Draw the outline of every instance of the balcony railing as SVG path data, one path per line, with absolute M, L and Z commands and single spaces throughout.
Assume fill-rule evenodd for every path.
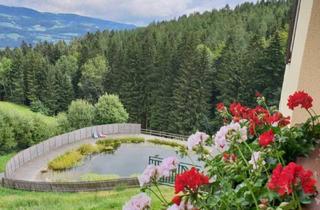
M 188 139 L 188 136 L 184 135 L 175 134 L 166 132 L 153 130 L 147 129 L 141 129 L 141 133 L 144 134 L 156 136 L 160 137 L 173 139 L 185 141 Z
M 188 170 L 192 167 L 194 167 L 199 170 L 202 168 L 199 166 L 187 163 L 180 162 L 178 165 L 176 170 L 171 171 L 169 176 L 167 177 L 163 177 L 158 181 L 162 184 L 166 185 L 173 186 L 175 182 L 175 179 L 176 175 L 180 174 Z M 149 156 L 149 165 L 156 165 L 154 166 L 160 165 L 163 159 L 164 158 L 162 158 L 155 156 Z

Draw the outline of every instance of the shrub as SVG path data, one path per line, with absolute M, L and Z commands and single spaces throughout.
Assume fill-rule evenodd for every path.
M 67 117 L 71 127 L 75 129 L 77 129 L 90 126 L 92 125 L 94 117 L 94 107 L 88 102 L 84 100 L 74 100 L 76 101 L 72 101 L 72 102 L 68 108 Z
M 120 176 L 115 174 L 109 174 L 105 175 L 92 173 L 87 173 L 89 174 L 85 174 L 81 176 L 80 175 L 80 180 L 85 181 L 97 181 L 112 180 L 120 178 Z
M 145 142 L 145 139 L 141 137 L 120 137 L 122 138 L 105 139 L 104 139 L 97 141 L 97 144 L 103 145 L 105 146 L 114 144 L 131 143 L 141 143 Z
M 96 153 L 98 153 L 104 148 L 100 145 L 92 144 L 84 144 L 80 146 L 77 150 L 78 151 L 83 155 L 88 155 Z
M 80 160 L 82 160 L 83 156 L 79 151 L 75 150 L 74 150 L 72 151 L 71 151 L 59 156 L 48 163 L 48 168 L 54 170 L 62 170 L 69 169 L 75 166 L 79 163 Z
M 95 120 L 97 124 L 104 124 L 119 123 L 123 123 L 127 121 L 129 116 L 120 100 L 118 96 L 114 95 L 110 95 L 106 93 L 106 94 L 100 97 L 98 101 L 95 105 L 95 114 L 96 118 Z
M 25 116 L 14 114 L 11 116 L 13 120 L 14 119 L 12 122 L 12 126 L 14 130 L 15 138 L 17 142 L 17 145 L 18 149 L 23 149 L 27 148 L 37 142 L 37 139 L 34 139 L 35 136 L 37 136 L 33 134 L 34 128 L 34 124 L 32 120 L 32 118 Z
M 9 121 L 8 117 L 5 113 L 0 111 L 0 154 L 6 153 L 11 151 L 15 148 L 17 144 L 14 137 L 14 130 L 8 121 Z
M 56 116 L 56 117 L 58 125 L 58 129 L 59 133 L 64 133 L 68 132 L 72 130 L 70 123 L 68 120 L 66 113 L 62 112 L 60 113 Z
M 48 115 L 50 111 L 49 110 L 40 100 L 35 100 L 37 101 L 32 102 L 30 107 L 31 111 L 36 112 L 38 112 L 45 115 Z
M 58 124 L 55 118 L 51 117 L 45 116 L 39 113 L 35 113 L 26 108 L 22 106 L 17 105 L 5 102 L 0 103 L 1 108 L 0 115 L 0 153 L 7 153 L 13 150 L 19 150 L 24 149 L 50 137 L 56 135 L 60 132 L 58 128 Z

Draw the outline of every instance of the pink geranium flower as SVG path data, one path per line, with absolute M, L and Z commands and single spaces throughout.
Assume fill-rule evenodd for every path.
M 122 210 L 146 210 L 150 208 L 151 206 L 151 198 L 149 197 L 144 193 L 141 193 L 137 195 L 132 197 L 131 200 L 130 200 L 123 206 Z

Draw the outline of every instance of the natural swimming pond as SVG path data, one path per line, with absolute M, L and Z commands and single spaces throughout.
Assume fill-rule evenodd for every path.
M 143 172 L 144 168 L 148 165 L 149 156 L 158 156 L 162 158 L 170 156 L 176 156 L 181 162 L 190 163 L 194 164 L 199 165 L 199 161 L 197 160 L 197 156 L 193 154 L 189 156 L 181 157 L 178 155 L 174 148 L 167 146 L 161 145 L 157 145 L 150 143 L 144 142 L 146 143 L 132 144 L 123 144 L 113 153 L 102 153 L 89 156 L 83 160 L 80 165 L 71 169 L 63 171 L 50 171 L 46 173 L 40 173 L 38 179 L 46 181 L 74 181 L 85 180 L 88 174 L 100 175 L 104 175 L 106 177 L 111 176 L 108 178 L 123 177 L 132 177 L 137 175 Z

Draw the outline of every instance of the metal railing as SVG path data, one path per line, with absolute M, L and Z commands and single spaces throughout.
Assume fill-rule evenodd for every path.
M 199 166 L 187 163 L 180 162 L 178 165 L 176 170 L 171 171 L 168 177 L 164 177 L 160 178 L 159 182 L 162 184 L 166 185 L 173 186 L 175 182 L 175 179 L 176 175 L 180 174 L 188 170 L 193 167 L 194 167 L 199 170 L 202 168 Z M 160 165 L 163 159 L 157 156 L 149 156 L 149 159 L 148 164 L 157 166 Z
M 188 139 L 188 136 L 185 135 L 175 134 L 167 132 L 153 130 L 147 129 L 141 129 L 141 133 L 144 134 L 146 134 L 160 137 L 173 139 L 185 141 Z

